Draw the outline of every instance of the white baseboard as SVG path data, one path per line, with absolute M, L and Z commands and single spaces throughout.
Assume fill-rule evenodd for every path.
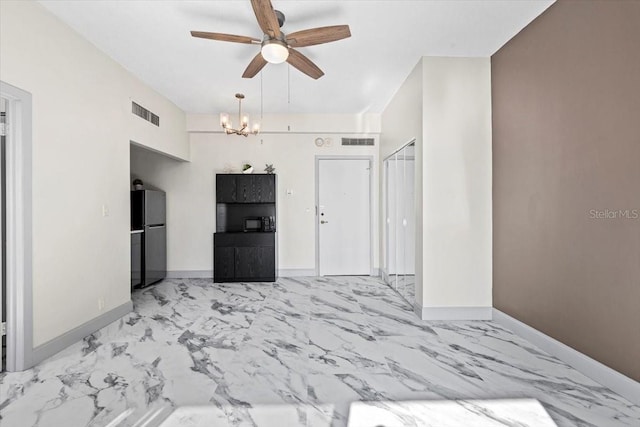
M 33 349 L 32 356 L 32 366 L 37 364 L 63 350 L 109 324 L 117 320 L 132 311 L 133 307 L 132 300 L 121 305 L 55 338 L 44 343 Z
M 213 270 L 188 270 L 186 271 L 167 271 L 167 275 L 166 278 L 173 279 L 198 278 L 213 278 Z
M 278 277 L 315 277 L 316 275 L 315 269 L 278 269 Z
M 166 278 L 171 279 L 201 278 L 213 278 L 213 270 L 188 270 L 184 271 L 180 270 L 175 270 L 173 271 L 167 271 Z M 315 277 L 316 273 L 315 269 L 278 269 L 278 277 Z M 371 276 L 379 277 L 380 273 L 380 269 L 372 269 Z
M 550 354 L 556 357 L 597 382 L 603 385 L 637 405 L 640 405 L 640 383 L 591 358 L 530 326 L 498 310 L 493 308 L 493 321 L 511 330 L 518 335 Z
M 492 307 L 423 307 L 417 303 L 414 306 L 414 313 L 423 320 L 492 320 Z

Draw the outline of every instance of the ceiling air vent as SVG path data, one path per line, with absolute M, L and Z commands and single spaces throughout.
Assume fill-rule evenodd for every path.
M 342 138 L 342 145 L 345 146 L 374 146 L 374 138 Z
M 157 126 L 159 126 L 159 117 L 155 114 L 145 108 L 134 102 L 132 102 L 132 113 Z

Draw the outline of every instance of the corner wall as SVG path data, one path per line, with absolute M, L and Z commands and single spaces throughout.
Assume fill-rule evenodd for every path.
M 640 1 L 558 1 L 492 57 L 494 148 L 494 299 L 496 308 L 640 382 L 640 56 L 637 49 L 640 36 Z
M 29 1 L 1 1 L 0 6 L 0 78 L 5 82 L 31 93 L 33 104 L 33 345 L 41 346 L 130 302 L 129 147 L 131 139 L 178 157 L 188 157 L 188 141 L 184 126 L 184 113 L 145 85 L 37 3 Z M 161 115 L 160 129 L 131 114 L 131 99 Z
M 465 58 L 423 57 L 417 64 L 382 114 L 381 160 L 414 137 L 416 141 L 416 310 L 423 319 L 491 319 L 492 296 L 491 245 L 491 81 L 489 58 Z M 382 226 L 379 232 L 384 235 Z

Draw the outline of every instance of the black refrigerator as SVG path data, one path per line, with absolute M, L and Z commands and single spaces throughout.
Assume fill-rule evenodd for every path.
M 133 190 L 131 194 L 131 229 L 141 233 L 141 243 L 139 247 L 140 259 L 139 267 L 140 271 L 135 271 L 132 261 L 132 284 L 134 284 L 133 277 L 137 277 L 141 287 L 148 286 L 165 278 L 166 274 L 166 194 L 159 190 Z M 137 256 L 132 246 L 132 257 Z

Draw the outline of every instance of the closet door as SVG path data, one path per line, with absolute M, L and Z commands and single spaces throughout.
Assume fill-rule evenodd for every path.
M 403 163 L 404 167 L 403 184 L 403 203 L 402 207 L 403 217 L 403 253 L 402 257 L 403 263 L 403 277 L 401 294 L 412 306 L 415 302 L 415 226 L 416 222 L 415 207 L 415 144 L 412 143 L 403 149 Z
M 415 227 L 416 223 L 415 188 L 415 144 L 411 143 L 388 158 L 384 161 L 385 183 L 386 244 L 385 251 L 385 263 L 388 279 L 388 284 L 405 298 L 410 305 L 415 305 Z
M 396 290 L 397 278 L 397 239 L 396 235 L 397 229 L 397 205 L 396 201 L 397 193 L 397 169 L 396 154 L 385 161 L 386 183 L 386 214 L 387 248 L 386 255 L 388 279 L 389 285 Z
M 405 209 L 405 202 L 406 194 L 405 194 L 406 180 L 405 149 L 404 148 L 396 154 L 396 186 L 395 190 L 396 196 L 396 245 L 397 277 L 396 288 L 402 295 L 406 286 L 405 269 L 405 259 L 406 255 L 405 251 L 406 241 L 406 227 L 407 223 Z

